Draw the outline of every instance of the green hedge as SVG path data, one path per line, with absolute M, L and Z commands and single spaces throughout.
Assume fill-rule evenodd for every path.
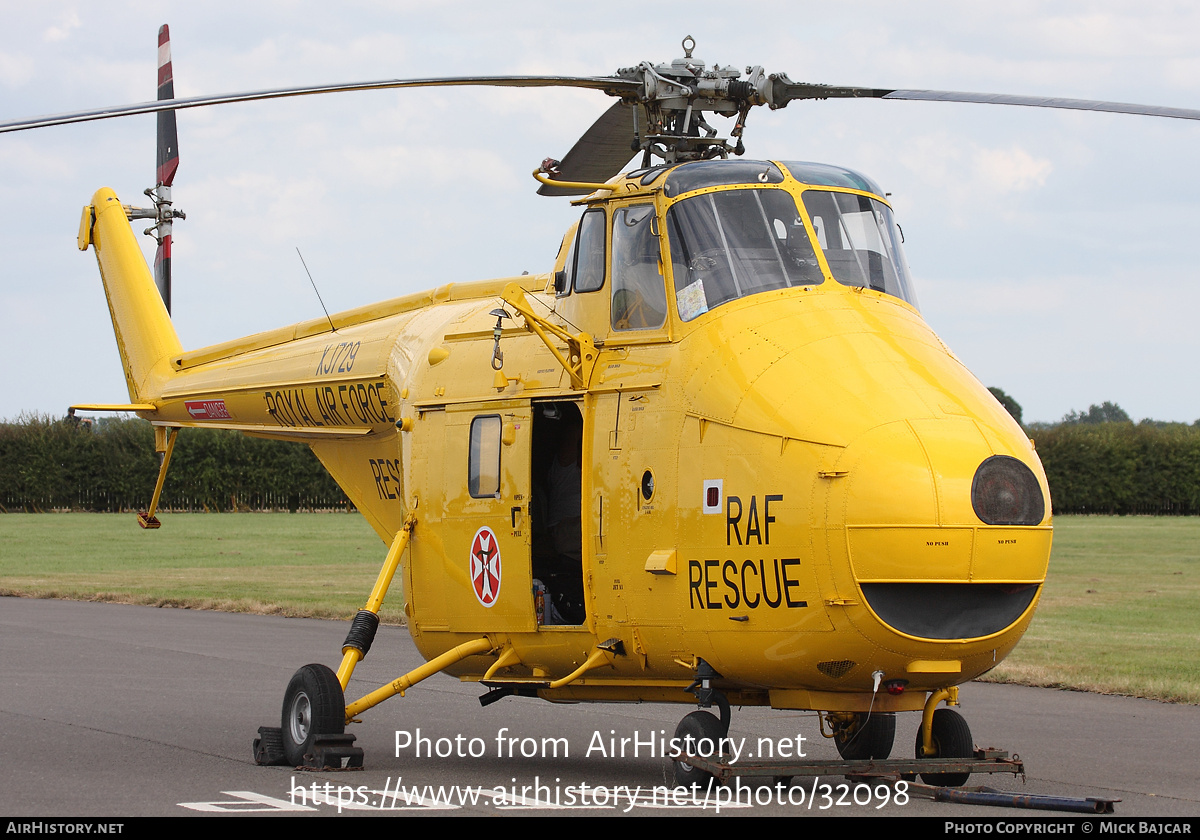
M 1066 423 L 1030 432 L 1047 473 L 1054 513 L 1153 514 L 1200 514 L 1200 428 L 1181 424 L 1143 423 Z
M 0 506 L 7 510 L 54 510 L 120 511 L 147 508 L 156 482 L 159 459 L 154 451 L 153 428 L 141 419 L 107 418 L 92 423 L 36 417 L 0 425 Z M 349 506 L 347 498 L 306 445 L 262 439 L 210 429 L 181 429 L 159 507 L 170 510 L 200 510 L 327 509 Z

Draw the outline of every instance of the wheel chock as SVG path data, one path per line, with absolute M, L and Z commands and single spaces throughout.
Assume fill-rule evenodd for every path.
M 281 727 L 271 727 L 263 726 L 258 729 L 259 736 L 253 740 L 254 761 L 258 766 L 286 766 L 287 762 L 284 750 L 282 731 Z
M 363 768 L 364 753 L 362 749 L 354 746 L 355 736 L 348 733 L 314 735 L 311 753 L 307 753 L 304 757 L 303 767 L 316 770 L 346 770 Z
M 316 770 L 362 769 L 364 754 L 363 749 L 353 746 L 356 737 L 350 734 L 328 734 L 314 736 L 311 752 L 304 755 L 303 768 Z M 253 740 L 254 761 L 258 766 L 289 766 L 283 744 L 282 728 L 262 726 L 258 729 L 259 736 Z

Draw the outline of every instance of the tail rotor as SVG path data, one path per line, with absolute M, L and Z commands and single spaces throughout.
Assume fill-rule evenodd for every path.
M 127 208 L 129 219 L 152 219 L 156 223 L 144 232 L 155 238 L 158 244 L 154 262 L 155 283 L 169 314 L 171 310 L 171 260 L 173 219 L 186 219 L 185 212 L 173 208 L 171 192 L 174 177 L 179 164 L 178 136 L 175 110 L 157 112 L 156 187 L 144 191 L 154 204 L 154 208 Z M 168 26 L 164 24 L 158 32 L 158 77 L 157 100 L 174 100 L 173 77 Z

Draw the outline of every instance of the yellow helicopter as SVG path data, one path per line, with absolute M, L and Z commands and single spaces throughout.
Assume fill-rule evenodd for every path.
M 974 752 L 970 729 L 957 712 L 957 686 L 991 669 L 1013 649 L 1031 620 L 1047 570 L 1052 535 L 1046 478 L 1029 438 L 921 319 L 890 203 L 870 177 L 816 162 L 741 160 L 747 117 L 755 107 L 781 108 L 796 100 L 854 97 L 999 103 L 1200 118 L 1200 112 L 1074 100 L 800 84 L 762 69 L 708 66 L 685 38 L 682 59 L 643 63 L 603 77 L 522 76 L 397 80 L 174 99 L 166 27 L 162 28 L 159 101 L 1 124 L 0 132 L 142 113 L 159 113 L 159 180 L 144 211 L 101 188 L 82 212 L 77 244 L 96 253 L 128 387 L 129 403 L 74 408 L 131 411 L 153 423 L 162 463 L 152 503 L 138 521 L 152 529 L 178 429 L 203 426 L 308 443 L 389 548 L 375 586 L 349 629 L 338 670 L 315 664 L 299 668 L 285 692 L 280 726 L 261 729 L 255 756 L 264 763 L 362 762 L 343 729 L 365 711 L 440 672 L 481 684 L 484 705 L 513 695 L 554 701 L 659 702 L 699 706 L 678 725 L 676 778 L 689 785 L 705 772 L 687 762 L 687 745 L 725 738 L 733 704 L 814 711 L 846 759 L 885 759 L 893 748 L 896 712 L 922 712 L 915 756 L 965 758 Z M 547 159 L 535 172 L 542 194 L 575 196 L 579 212 L 547 273 L 456 284 L 185 352 L 169 316 L 171 185 L 177 158 L 174 111 L 213 104 L 353 90 L 462 85 L 591 88 L 618 98 L 560 162 Z M 371 649 L 380 607 L 398 576 L 411 635 L 427 663 L 351 703 L 343 695 L 356 665 Z M 133 218 L 152 218 L 161 249 L 152 275 L 129 224 Z M 962 785 L 967 773 L 924 773 L 929 782 Z M 728 138 L 708 124 L 713 115 L 734 119 Z

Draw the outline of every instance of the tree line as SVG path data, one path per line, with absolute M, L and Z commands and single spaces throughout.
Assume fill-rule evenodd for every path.
M 15 422 L 0 423 L 0 508 L 7 511 L 83 510 L 116 512 L 148 508 L 159 471 L 159 456 L 155 453 L 153 428 L 148 422 L 135 418 L 111 417 L 93 421 L 70 418 L 24 417 Z M 349 500 L 305 444 L 262 439 L 218 430 L 184 428 L 179 432 L 160 504 L 161 509 L 203 511 L 332 509 L 349 507 Z

